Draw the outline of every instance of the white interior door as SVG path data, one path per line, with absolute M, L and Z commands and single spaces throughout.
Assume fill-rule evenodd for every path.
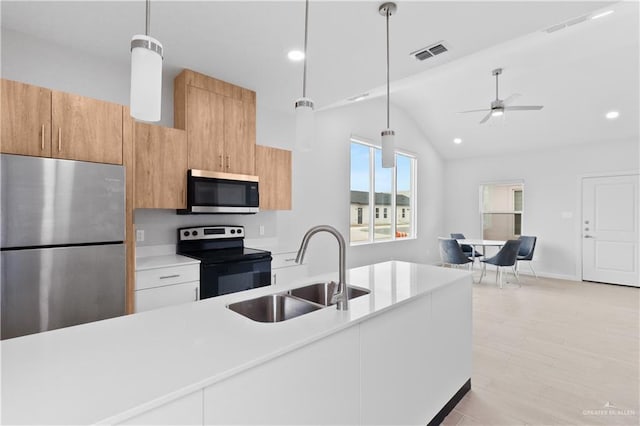
M 639 257 L 639 203 L 640 175 L 634 175 L 584 178 L 582 182 L 583 195 L 582 224 L 582 276 L 583 280 L 636 286 L 640 286 Z

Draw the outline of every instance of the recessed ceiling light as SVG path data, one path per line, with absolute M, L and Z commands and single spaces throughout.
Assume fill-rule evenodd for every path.
M 292 50 L 288 52 L 288 58 L 292 61 L 299 61 L 303 60 L 305 56 L 303 51 L 297 50 Z
M 611 10 L 607 10 L 607 11 L 602 12 L 592 16 L 591 18 L 592 20 L 601 18 L 608 15 L 612 14 L 615 11 Z
M 453 141 L 455 144 L 460 144 L 462 143 L 462 139 L 460 138 L 454 138 Z
M 620 114 L 619 113 L 618 111 L 610 111 L 605 114 L 606 118 L 612 120 L 618 118 Z

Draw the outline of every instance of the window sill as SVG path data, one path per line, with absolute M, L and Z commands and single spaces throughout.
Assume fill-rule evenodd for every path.
M 371 241 L 367 241 L 351 242 L 349 244 L 350 247 L 354 247 L 370 245 L 375 245 L 379 244 L 399 242 L 411 240 L 416 240 L 418 236 L 410 236 L 406 237 L 386 240 Z

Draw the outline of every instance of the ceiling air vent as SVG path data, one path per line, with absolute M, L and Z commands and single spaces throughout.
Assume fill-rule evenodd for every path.
M 557 24 L 545 29 L 544 31 L 548 33 L 552 33 L 570 26 L 585 22 L 588 19 L 589 15 L 585 15 Z
M 448 51 L 443 42 L 439 42 L 429 46 L 410 53 L 413 56 L 417 59 L 422 61 L 429 58 L 443 53 Z

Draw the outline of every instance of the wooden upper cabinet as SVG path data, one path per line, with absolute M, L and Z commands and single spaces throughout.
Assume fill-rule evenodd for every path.
M 188 168 L 195 169 L 217 171 L 224 171 L 224 137 L 225 133 L 224 116 L 224 97 L 196 87 L 188 86 L 187 91 L 187 105 L 186 124 L 188 143 Z
M 190 70 L 184 70 L 174 80 L 174 112 L 175 128 L 186 129 L 188 142 L 188 168 L 251 175 L 255 174 L 255 146 L 256 134 L 255 127 L 256 103 L 255 92 L 231 84 Z
M 250 133 L 250 123 L 248 119 L 248 104 L 238 99 L 228 98 L 224 98 L 224 112 L 225 136 L 224 140 L 225 154 L 225 168 L 223 171 L 227 172 L 252 175 L 255 171 L 255 137 L 251 140 Z
M 141 123 L 135 123 L 134 132 L 135 167 L 135 208 L 186 209 L 187 150 L 187 136 L 186 131 Z
M 57 158 L 105 163 L 122 164 L 122 125 L 122 106 L 107 102 L 67 93 L 52 91 L 52 157 Z
M 292 173 L 292 158 L 291 151 L 257 145 L 256 148 L 256 159 L 255 163 L 256 173 L 259 177 L 260 210 L 291 210 L 292 206 L 291 195 Z
M 51 153 L 51 90 L 23 83 L 2 79 L 1 86 L 1 132 L 0 151 L 6 153 L 24 155 L 49 157 Z

